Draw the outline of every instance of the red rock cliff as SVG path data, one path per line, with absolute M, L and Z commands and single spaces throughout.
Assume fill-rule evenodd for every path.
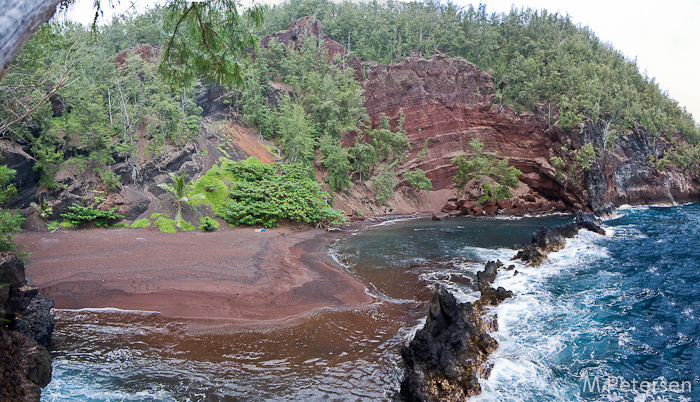
M 514 200 L 485 206 L 479 213 L 499 211 L 509 213 L 554 210 L 585 210 L 604 213 L 621 204 L 668 203 L 700 199 L 700 181 L 697 176 L 677 171 L 660 172 L 646 163 L 650 154 L 660 158 L 671 145 L 663 139 L 652 140 L 642 128 L 621 135 L 610 150 L 597 150 L 597 157 L 586 170 L 574 162 L 575 151 L 587 144 L 601 144 L 603 128 L 592 123 L 575 132 L 564 132 L 549 124 L 549 110 L 538 113 L 518 113 L 509 105 L 496 103 L 493 77 L 465 59 L 438 55 L 427 59 L 413 55 L 396 64 L 386 65 L 374 62 L 359 63 L 355 58 L 353 62 L 364 90 L 365 106 L 374 126 L 378 125 L 382 112 L 390 117 L 394 126 L 398 123 L 399 110 L 403 110 L 405 117 L 404 127 L 412 145 L 408 158 L 399 170 L 419 168 L 426 172 L 434 187 L 433 195 L 417 194 L 408 188 L 407 183 L 399 183 L 396 194 L 380 212 L 404 212 L 440 208 L 457 193 L 452 181 L 456 170 L 450 160 L 463 151 L 470 151 L 469 141 L 475 137 L 485 144 L 485 152 L 509 158 L 511 163 L 523 172 Z M 324 34 L 320 22 L 309 16 L 290 24 L 289 29 L 272 35 L 262 40 L 263 47 L 273 38 L 298 47 L 303 33 L 308 32 L 324 39 L 331 55 L 338 53 L 346 55 L 348 50 Z M 354 188 L 336 197 L 336 201 L 346 210 L 353 210 L 367 204 L 373 190 L 358 182 Z M 558 174 L 550 162 L 554 156 L 562 158 L 573 171 Z M 444 211 L 457 213 L 466 201 L 455 200 Z M 426 156 L 418 157 L 426 138 L 428 150 Z M 475 213 L 470 209 L 461 209 L 465 213 Z

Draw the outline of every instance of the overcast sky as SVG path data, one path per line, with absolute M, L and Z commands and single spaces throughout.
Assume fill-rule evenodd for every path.
M 610 43 L 630 59 L 636 59 L 641 72 L 646 71 L 649 77 L 655 77 L 661 88 L 694 115 L 696 121 L 700 121 L 700 47 L 700 0 L 676 0 L 665 2 L 646 0 L 577 0 L 573 1 L 551 0 L 482 0 L 488 12 L 508 12 L 511 7 L 541 9 L 569 15 L 573 21 L 589 27 L 602 41 Z M 78 0 L 70 14 L 70 18 L 87 24 L 91 22 L 95 11 L 91 8 L 92 0 Z M 140 11 L 155 3 L 157 0 L 138 0 L 134 7 Z M 454 0 L 455 4 L 463 6 L 470 4 L 478 5 L 480 1 Z M 126 9 L 132 3 L 128 0 L 121 0 L 118 9 Z M 277 4 L 281 0 L 264 0 L 264 4 Z

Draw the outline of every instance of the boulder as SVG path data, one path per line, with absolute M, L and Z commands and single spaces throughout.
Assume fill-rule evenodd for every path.
M 54 299 L 46 297 L 38 293 L 31 301 L 26 309 L 16 316 L 10 328 L 31 339 L 35 340 L 39 345 L 47 347 L 55 325 L 53 316 L 51 310 L 55 304 Z
M 47 345 L 53 329 L 53 319 L 50 312 L 54 300 L 37 296 L 38 292 L 37 288 L 26 284 L 24 264 L 18 256 L 3 251 L 0 255 L 0 284 L 7 285 L 0 288 L 0 307 L 3 311 L 0 317 L 10 323 L 7 328 L 0 327 L 0 401 L 39 401 L 42 387 L 46 386 L 51 380 L 51 359 L 46 347 L 38 344 L 37 340 Z
M 431 219 L 434 220 L 446 220 L 449 218 L 449 214 L 448 213 L 440 212 L 433 212 Z
M 508 199 L 501 199 L 497 201 L 497 204 L 500 209 L 512 209 L 513 205 L 512 201 Z
M 496 214 L 498 210 L 498 206 L 494 205 L 488 205 L 484 207 L 484 213 L 487 215 L 494 215 Z
M 576 223 L 579 229 L 586 229 L 592 232 L 604 235 L 606 234 L 605 230 L 601 226 L 601 221 L 591 214 L 580 211 L 577 211 L 576 216 Z
M 502 267 L 504 265 L 498 260 L 494 261 L 490 261 L 485 265 L 484 270 L 477 272 L 477 288 L 480 292 L 487 288 L 492 284 L 496 277 L 498 268 Z

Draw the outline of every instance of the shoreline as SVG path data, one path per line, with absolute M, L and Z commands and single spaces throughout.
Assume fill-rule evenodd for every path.
M 55 298 L 57 309 L 114 309 L 158 312 L 162 316 L 200 322 L 207 326 L 234 325 L 239 326 L 284 324 L 307 315 L 320 308 L 343 309 L 367 305 L 373 302 L 364 285 L 341 268 L 327 252 L 330 243 L 349 232 L 332 233 L 305 227 L 280 227 L 257 233 L 254 228 L 239 228 L 211 233 L 193 232 L 170 234 L 151 229 L 96 229 L 62 230 L 55 232 L 22 232 L 16 235 L 17 242 L 26 246 L 23 250 L 31 253 L 26 266 L 27 275 L 45 296 Z

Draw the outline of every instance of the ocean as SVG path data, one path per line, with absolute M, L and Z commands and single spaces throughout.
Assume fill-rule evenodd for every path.
M 583 230 L 538 268 L 510 262 L 518 245 L 528 243 L 531 233 L 543 225 L 552 226 L 574 220 L 568 215 L 513 219 L 459 217 L 445 221 L 418 219 L 394 221 L 363 229 L 336 242 L 329 251 L 347 271 L 365 283 L 376 302 L 362 308 L 346 310 L 321 309 L 300 322 L 273 329 L 232 331 L 225 333 L 199 333 L 185 323 L 152 313 L 114 310 L 57 310 L 52 351 L 54 370 L 52 383 L 42 391 L 42 401 L 366 401 L 391 400 L 403 376 L 399 350 L 423 323 L 435 283 L 443 283 L 463 302 L 479 298 L 470 283 L 486 261 L 498 258 L 507 265 L 514 263 L 519 274 L 501 270 L 494 284 L 513 291 L 515 295 L 488 313 L 498 315 L 499 330 L 493 336 L 501 346 L 491 355 L 492 376 L 481 381 L 483 393 L 472 401 L 700 401 L 700 204 L 669 207 L 625 207 L 618 210 L 616 218 L 605 221 L 606 237 Z

